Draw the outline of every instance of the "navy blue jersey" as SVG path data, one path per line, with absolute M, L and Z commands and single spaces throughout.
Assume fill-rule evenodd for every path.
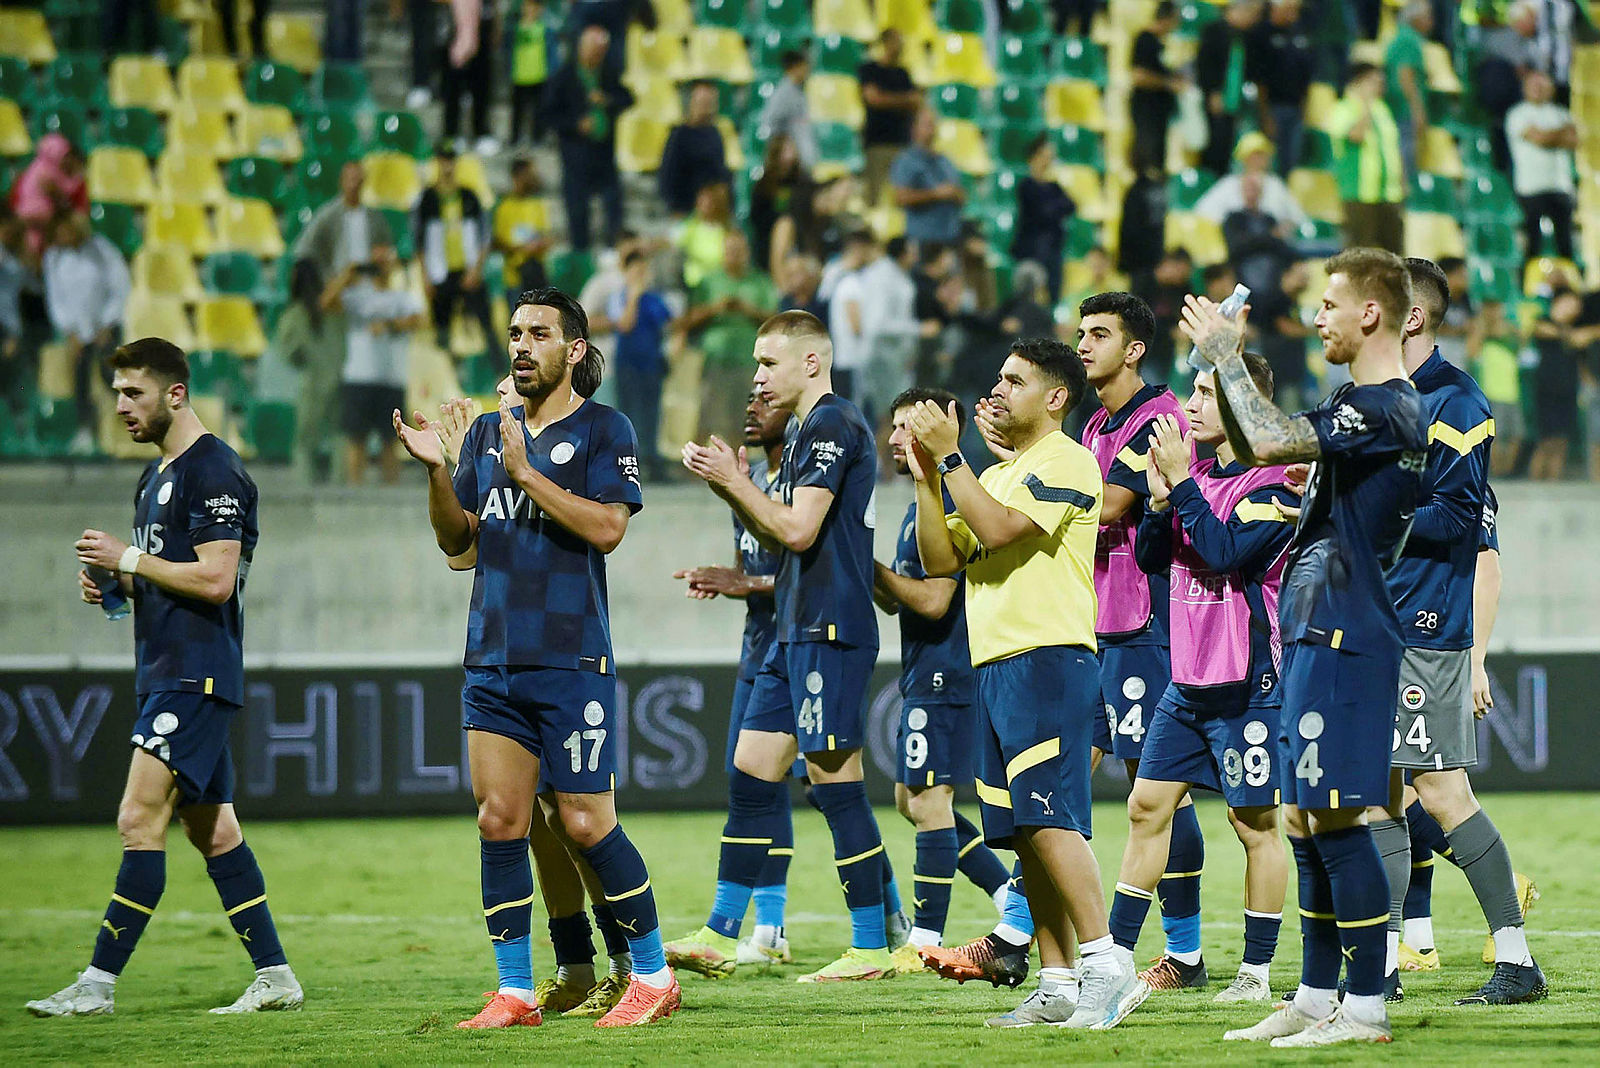
M 959 574 L 955 576 L 956 588 L 945 614 L 939 620 L 931 620 L 902 605 L 899 611 L 902 666 L 899 692 L 906 701 L 941 701 L 953 704 L 967 704 L 973 701 L 975 672 L 971 665 L 964 606 L 964 581 Z M 928 577 L 921 562 L 916 537 L 916 505 L 913 500 L 907 511 L 900 529 L 893 569 L 899 576 L 921 580 Z
M 1482 513 L 1478 541 L 1478 552 L 1491 550 L 1499 553 L 1498 536 L 1498 500 L 1491 487 L 1486 487 L 1486 497 Z
M 874 505 L 877 458 L 874 436 L 855 404 L 834 394 L 824 395 L 803 421 L 790 421 L 779 476 L 784 504 L 792 504 L 796 488 L 820 487 L 834 495 L 814 543 L 804 553 L 781 553 L 776 582 L 779 642 L 835 641 L 855 646 L 878 646 L 878 631 L 872 598 Z
M 1427 458 L 1422 477 L 1422 492 L 1402 555 L 1388 573 L 1389 592 L 1395 602 L 1404 643 L 1407 647 L 1442 650 L 1465 650 L 1472 646 L 1473 587 L 1480 528 L 1486 504 L 1494 424 L 1486 397 L 1470 375 L 1443 359 L 1437 348 L 1410 378 L 1420 394 L 1428 429 Z
M 198 545 L 219 541 L 240 542 L 238 574 L 233 595 L 221 606 L 170 593 L 143 576 L 134 576 L 136 685 L 138 695 L 178 690 L 205 693 L 239 706 L 243 704 L 243 591 L 258 536 L 257 511 L 258 491 L 236 452 L 218 437 L 207 433 L 163 468 L 158 461 L 147 465 L 137 487 L 133 544 L 152 555 L 175 563 L 196 562 Z
M 539 666 L 614 673 L 604 553 L 546 516 L 508 476 L 500 455 L 502 435 L 498 410 L 479 417 L 467 432 L 453 484 L 460 505 L 478 516 L 477 553 L 464 663 L 468 666 Z M 524 429 L 525 445 L 532 468 L 571 493 L 604 504 L 622 503 L 634 514 L 642 507 L 635 432 L 623 414 L 591 400 L 533 437 Z M 522 423 L 524 414 L 518 409 L 512 416 Z
M 740 679 L 754 679 L 776 636 L 775 599 L 770 594 L 751 594 L 746 599 L 746 617 L 740 657 L 739 674 Z M 778 568 L 778 555 L 745 529 L 735 513 L 733 520 L 737 551 L 745 574 L 754 577 L 774 576 Z M 769 473 L 766 458 L 753 455 L 750 459 L 750 477 L 759 488 L 770 494 L 776 482 L 777 473 Z
M 1397 379 L 1365 386 L 1346 384 L 1305 416 L 1319 439 L 1320 457 L 1313 465 L 1282 588 L 1280 614 L 1284 644 L 1302 639 L 1358 652 L 1387 653 L 1401 646 L 1401 629 L 1384 575 L 1401 553 L 1420 494 L 1422 472 L 1426 461 L 1427 427 L 1419 394 L 1409 381 Z

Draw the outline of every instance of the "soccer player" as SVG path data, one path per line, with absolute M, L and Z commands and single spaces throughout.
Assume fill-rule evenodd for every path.
M 1301 982 L 1294 998 L 1255 1026 L 1225 1033 L 1230 1040 L 1267 1040 L 1284 1049 L 1392 1039 L 1384 999 L 1384 927 L 1388 918 L 1388 886 L 1367 820 L 1367 806 L 1386 801 L 1394 696 L 1398 691 L 1401 650 L 1400 625 L 1383 577 L 1400 553 L 1419 497 L 1428 435 L 1420 398 L 1404 372 L 1401 338 L 1412 303 L 1409 277 L 1402 259 L 1383 250 L 1361 248 L 1344 251 L 1327 262 L 1328 281 L 1316 323 L 1329 364 L 1348 367 L 1353 380 L 1312 411 L 1291 418 L 1259 392 L 1242 357 L 1244 317 L 1230 322 L 1207 299 L 1187 297 L 1181 327 L 1216 370 L 1222 416 L 1235 456 L 1254 466 L 1315 460 L 1281 589 L 1280 616 L 1284 648 L 1280 670 L 1282 720 L 1277 763 L 1285 802 L 1283 815 L 1299 873 L 1303 950 Z M 1349 979 L 1342 1004 L 1335 993 L 1342 961 Z
M 209 1011 L 222 1014 L 299 1009 L 305 998 L 284 954 L 268 905 L 263 874 L 242 832 L 233 803 L 234 774 L 228 732 L 243 702 L 242 593 L 257 540 L 257 489 L 235 451 L 205 428 L 188 402 L 188 365 L 184 352 L 163 338 L 143 338 L 118 347 L 109 359 L 118 412 L 134 442 L 156 444 L 160 455 L 145 468 L 137 486 L 132 546 L 106 531 L 85 530 L 76 545 L 83 601 L 100 606 L 107 591 L 133 601 L 138 715 L 131 738 L 133 750 L 117 823 L 124 850 L 114 890 L 96 938 L 90 964 L 68 987 L 25 1006 L 38 1017 L 112 1014 L 115 985 L 157 907 L 166 883 L 166 834 L 175 812 L 216 886 L 226 915 L 256 968 L 256 978 L 235 1002 Z
M 1398 956 L 1401 912 L 1411 871 L 1410 840 L 1400 790 L 1402 769 L 1408 771 L 1423 811 L 1437 822 L 1479 902 L 1495 943 L 1495 972 L 1479 991 L 1458 1000 L 1457 1005 L 1507 1004 L 1541 1000 L 1547 993 L 1546 983 L 1527 946 L 1518 888 L 1508 851 L 1496 827 L 1474 798 L 1466 771 L 1477 762 L 1471 667 L 1474 589 L 1494 427 L 1487 399 L 1469 375 L 1442 359 L 1434 340 L 1451 295 L 1444 273 L 1429 260 L 1413 258 L 1406 261 L 1413 293 L 1404 352 L 1406 369 L 1421 396 L 1429 439 L 1421 499 L 1404 550 L 1387 577 L 1405 642 L 1394 731 L 1390 803 L 1369 814 L 1380 851 L 1390 861 L 1391 913 L 1388 936 L 1388 997 L 1399 1001 Z
M 1149 443 L 1157 418 L 1165 415 L 1188 427 L 1181 405 L 1167 386 L 1145 384 L 1138 367 L 1156 334 L 1154 314 L 1142 299 L 1126 292 L 1094 294 L 1081 303 L 1077 351 L 1102 407 L 1086 422 L 1081 439 L 1097 460 L 1106 487 L 1096 552 L 1097 634 L 1105 725 L 1096 724 L 1096 750 L 1123 759 L 1130 782 L 1136 780 L 1143 743 L 1155 705 L 1170 681 L 1167 623 L 1168 598 L 1166 573 L 1141 573 L 1135 559 L 1136 537 L 1150 491 L 1146 477 Z M 1200 939 L 1200 880 L 1204 862 L 1204 843 L 1191 799 L 1185 794 L 1172 821 L 1170 851 L 1159 894 L 1166 943 L 1163 955 L 1140 976 L 1153 990 L 1203 988 L 1208 982 Z
M 893 977 L 885 923 L 883 845 L 862 779 L 866 689 L 877 654 L 878 632 L 871 599 L 876 451 L 873 434 L 855 405 L 831 391 L 832 346 L 823 322 L 803 311 L 788 311 L 765 320 L 754 344 L 754 385 L 774 407 L 793 413 L 780 465 L 778 500 L 752 483 L 738 454 L 719 438 L 683 446 L 683 464 L 732 506 L 747 530 L 780 552 L 776 588 L 778 636 L 755 681 L 736 748 L 728 817 L 721 846 L 717 894 L 707 929 L 725 930 L 745 911 L 773 840 L 786 822 L 779 794 L 797 752 L 804 755 L 815 804 L 826 818 L 833 838 L 836 868 L 851 917 L 851 945 L 841 957 L 798 981 L 808 983 Z
M 1269 737 L 1280 718 L 1277 670 L 1279 588 L 1292 528 L 1279 505 L 1297 506 L 1299 498 L 1286 488 L 1283 467 L 1242 465 L 1227 442 L 1218 412 L 1213 372 L 1200 371 L 1186 407 L 1191 433 L 1185 437 L 1172 417 L 1159 415 L 1148 453 L 1149 500 L 1136 540 L 1137 563 L 1147 573 L 1170 574 L 1171 682 L 1155 707 L 1128 805 L 1132 827 L 1109 917 L 1113 937 L 1129 964 L 1165 862 L 1171 818 L 1195 785 L 1221 793 L 1227 801 L 1230 821 L 1246 851 L 1244 953 L 1237 977 L 1215 1000 L 1222 1002 L 1270 1000 L 1268 978 L 1282 917 L 1288 869 L 1277 825 L 1278 792 Z M 1261 395 L 1271 397 L 1274 377 L 1264 358 L 1249 352 L 1243 358 Z M 1215 458 L 1195 456 L 1195 444 L 1215 449 Z
M 435 428 L 418 411 L 414 428 L 393 412 L 395 431 L 408 452 L 427 468 L 429 516 L 440 548 L 449 557 L 478 548 L 467 631 L 463 716 L 478 812 L 484 911 L 499 974 L 499 988 L 482 1011 L 459 1027 L 537 1026 L 528 940 L 533 893 L 528 834 L 541 771 L 554 791 L 560 823 L 594 872 L 627 938 L 634 963 L 626 994 L 596 1026 L 637 1026 L 666 1018 L 680 1005 L 680 990 L 662 951 L 655 906 L 644 861 L 616 820 L 614 796 L 616 690 L 603 559 L 619 544 L 641 502 L 634 430 L 623 415 L 589 399 L 602 378 L 603 358 L 587 341 L 587 316 L 579 304 L 560 290 L 544 287 L 521 294 L 510 318 L 508 344 L 512 376 L 524 410 L 515 413 L 504 400 L 469 429 L 453 480 Z
M 776 639 L 777 628 L 774 595 L 777 554 L 746 529 L 735 512 L 733 522 L 738 565 L 734 567 L 705 566 L 677 571 L 673 577 L 687 581 L 687 596 L 703 600 L 722 596 L 745 600 L 746 618 L 725 754 L 725 767 L 731 783 L 735 775 L 734 754 L 757 674 Z M 756 923 L 750 938 L 736 939 L 744 914 L 729 917 L 733 927 L 718 931 L 707 928 L 666 945 L 672 963 L 715 977 L 730 975 L 738 964 L 790 963 L 793 959 L 784 930 L 788 868 L 793 855 L 793 832 L 790 791 L 785 787 L 776 797 L 785 818 L 773 836 L 752 894 Z M 761 392 L 752 390 L 745 413 L 744 438 L 751 481 L 769 497 L 776 492 L 786 428 L 792 413 L 773 406 Z
M 929 575 L 953 576 L 965 569 L 969 644 L 974 665 L 979 724 L 977 785 L 987 843 L 1015 849 L 1022 865 L 1030 910 L 1039 931 L 1041 986 L 1014 1011 L 990 1022 L 997 1027 L 1041 1023 L 1100 1029 L 1112 1028 L 1148 996 L 1148 988 L 1112 951 L 1098 866 L 1090 847 L 1090 758 L 1099 676 L 1095 653 L 1093 571 L 1102 482 L 1092 454 L 1061 432 L 1061 422 L 1086 390 L 1084 365 L 1069 346 L 1050 338 L 1014 342 L 990 396 L 996 426 L 1016 454 L 976 477 L 958 449 L 959 427 L 955 409 L 923 400 L 908 411 L 904 424 L 916 440 L 907 457 L 916 485 L 916 536 L 921 562 Z M 1069 976 L 1072 930 L 1082 942 L 1077 984 Z M 944 516 L 945 491 L 955 508 Z
M 954 783 L 972 780 L 972 749 L 978 733 L 972 704 L 974 684 L 960 576 L 929 577 L 922 566 L 916 543 L 916 501 L 911 502 L 902 522 L 893 566 L 875 563 L 874 597 L 881 609 L 898 617 L 901 634 L 901 714 L 897 735 L 899 779 L 895 787 L 897 809 L 916 828 L 915 923 L 906 943 L 893 953 L 897 972 L 920 972 L 925 966 L 918 953 L 921 947 L 941 945 L 957 868 L 1003 908 L 1008 871 L 981 839 L 981 833 L 954 808 Z M 965 426 L 965 413 L 955 396 L 943 390 L 911 388 L 894 399 L 890 407 L 893 429 L 889 439 L 898 474 L 910 474 L 906 452 L 912 439 L 905 423 L 912 408 L 926 399 L 944 410 L 954 403 L 959 425 Z

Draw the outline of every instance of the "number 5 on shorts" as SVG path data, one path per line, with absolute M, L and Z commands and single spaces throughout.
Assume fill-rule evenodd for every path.
M 600 753 L 607 735 L 606 728 L 593 728 L 581 732 L 573 731 L 562 745 L 569 751 L 572 772 L 577 773 L 583 771 L 582 741 L 592 742 L 588 760 L 588 771 L 593 772 L 598 770 Z

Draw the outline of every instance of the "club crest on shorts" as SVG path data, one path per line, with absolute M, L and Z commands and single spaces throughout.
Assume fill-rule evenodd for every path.
M 1298 732 L 1302 738 L 1309 741 L 1319 738 L 1324 731 L 1325 726 L 1323 718 L 1320 713 L 1313 711 L 1308 711 L 1301 716 L 1298 726 Z
M 170 735 L 176 732 L 179 725 L 179 718 L 171 712 L 163 712 L 155 716 L 152 723 L 152 728 L 157 735 Z
M 585 722 L 592 726 L 598 725 L 603 722 L 605 714 L 604 709 L 600 702 L 592 700 L 584 706 L 583 715 Z
M 1146 681 L 1140 676 L 1131 676 L 1122 683 L 1122 693 L 1127 700 L 1137 701 L 1144 697 L 1147 691 Z
M 907 726 L 914 731 L 920 731 L 926 728 L 928 721 L 928 716 L 926 710 L 921 708 L 912 708 L 907 716 Z
M 1246 725 L 1243 732 L 1243 737 L 1246 743 L 1253 746 L 1263 744 L 1268 736 L 1268 729 L 1263 720 L 1253 720 Z
M 1412 684 L 1404 688 L 1401 695 L 1402 704 L 1409 711 L 1418 711 L 1423 707 L 1427 699 L 1426 691 L 1420 685 Z

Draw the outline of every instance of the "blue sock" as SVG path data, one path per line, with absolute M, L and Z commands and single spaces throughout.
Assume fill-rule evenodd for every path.
M 1327 873 L 1345 962 L 1348 993 L 1357 997 L 1383 994 L 1386 969 L 1386 929 L 1390 908 L 1390 893 L 1381 858 L 1368 827 L 1363 825 L 1312 836 Z
M 787 790 L 787 783 L 764 781 L 735 769 L 730 778 L 728 815 L 722 837 L 715 899 L 706 925 L 724 936 L 737 938 L 754 890 L 776 840 L 787 834 L 792 844 L 792 817 L 780 798 Z
M 868 801 L 864 784 L 859 782 L 817 784 L 811 788 L 817 804 L 826 818 L 833 837 L 836 867 L 852 922 L 852 947 L 864 949 L 883 949 L 887 947 L 884 908 L 885 867 L 882 842 Z
M 1265 965 L 1273 960 L 1282 922 L 1281 914 L 1267 914 L 1253 912 L 1247 909 L 1245 913 L 1244 928 L 1245 944 L 1243 958 L 1244 964 Z
M 916 836 L 916 856 L 914 872 L 914 888 L 915 926 L 921 929 L 942 934 L 945 928 L 957 865 L 957 831 L 952 828 L 920 832 Z
M 532 990 L 531 948 L 529 938 L 534 887 L 528 839 L 524 837 L 505 841 L 480 840 L 481 885 L 485 919 L 496 960 L 500 989 Z
M 787 895 L 787 873 L 794 853 L 791 793 L 787 783 L 782 783 L 778 792 L 779 805 L 783 818 L 781 826 L 774 824 L 776 832 L 760 872 L 753 894 L 756 925 L 780 928 L 784 926 Z
M 996 854 L 985 845 L 982 831 L 968 820 L 957 809 L 955 816 L 958 845 L 958 869 L 966 878 L 992 897 L 1007 882 L 1008 872 Z
M 580 911 L 569 916 L 548 918 L 548 928 L 554 952 L 555 963 L 559 966 L 582 965 L 592 965 L 595 953 L 589 920 L 584 912 Z
M 619 824 L 601 841 L 583 853 L 597 877 L 618 925 L 626 934 L 636 974 L 647 975 L 666 969 L 666 963 L 653 894 L 644 860 Z
M 1411 838 L 1411 869 L 1402 911 L 1404 919 L 1431 918 L 1431 899 L 1436 854 L 1453 859 L 1448 840 L 1439 824 L 1425 810 L 1419 800 L 1407 807 L 1406 816 Z
M 1419 800 L 1412 803 L 1406 810 L 1405 814 L 1413 845 L 1414 854 L 1425 851 L 1445 857 L 1454 863 L 1452 852 L 1448 837 L 1438 823 L 1424 808 Z
M 1159 886 L 1159 894 L 1163 928 L 1166 935 L 1166 951 L 1173 954 L 1192 954 L 1200 952 L 1200 881 L 1204 863 L 1204 843 L 1194 805 L 1187 805 L 1177 809 L 1173 817 L 1168 862 Z
M 113 893 L 95 941 L 91 965 L 114 975 L 120 975 L 162 896 L 165 884 L 166 854 L 162 850 L 144 851 L 124 850 Z
M 286 958 L 267 903 L 264 877 L 250 847 L 242 841 L 234 850 L 206 860 L 206 868 L 217 889 L 228 919 L 258 969 L 286 964 Z
M 1312 839 L 1291 836 L 1289 840 L 1297 865 L 1299 906 L 1303 944 L 1301 985 L 1320 990 L 1336 990 L 1342 959 L 1339 932 L 1336 924 L 1331 886 L 1320 855 Z
M 630 952 L 630 946 L 625 933 L 619 925 L 615 914 L 609 904 L 595 903 L 590 907 L 602 936 L 608 957 L 613 957 Z
M 1120 882 L 1116 884 L 1109 916 L 1109 930 L 1116 946 L 1131 952 L 1135 949 L 1145 920 L 1154 897 L 1153 893 Z
M 1028 904 L 1021 865 L 1019 861 L 1014 864 L 1008 883 L 1007 893 L 1001 923 L 1025 935 L 1031 940 L 1035 927 Z

